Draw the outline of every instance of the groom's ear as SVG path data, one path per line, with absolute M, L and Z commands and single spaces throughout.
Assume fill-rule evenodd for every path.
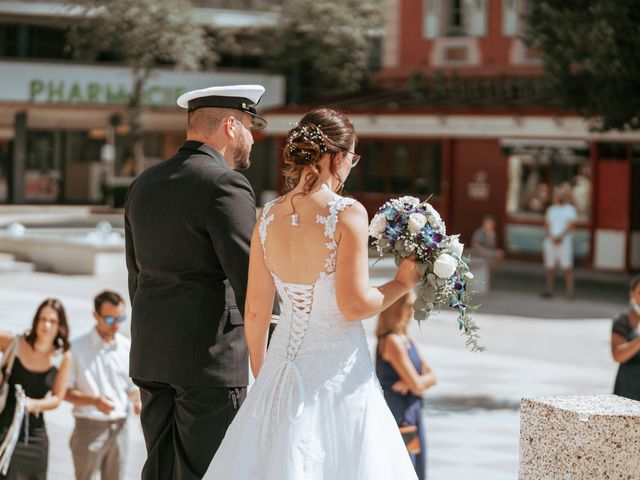
M 237 120 L 232 116 L 225 118 L 224 123 L 225 132 L 229 138 L 234 138 L 238 135 L 237 128 L 237 124 L 236 126 Z

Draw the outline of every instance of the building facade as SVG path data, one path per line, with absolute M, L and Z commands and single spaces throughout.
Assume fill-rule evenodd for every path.
M 124 190 L 134 175 L 132 146 L 126 120 L 126 103 L 133 81 L 130 71 L 115 58 L 101 58 L 91 63 L 81 62 L 71 57 L 62 21 L 73 21 L 73 11 L 62 2 L 0 1 L 0 151 L 0 203 L 104 203 L 105 177 Z M 186 91 L 216 85 L 248 83 L 265 85 L 267 91 L 259 107 L 265 108 L 282 106 L 285 98 L 285 82 L 283 77 L 264 73 L 258 59 L 223 54 L 215 71 L 183 72 L 165 68 L 156 69 L 145 90 L 143 119 L 145 160 L 148 165 L 169 157 L 185 139 L 186 113 L 175 104 L 178 96 Z M 250 25 L 254 29 L 273 27 L 279 15 L 271 8 L 281 2 L 258 0 L 240 0 L 236 2 L 210 2 L 202 0 L 196 3 L 195 16 L 205 27 L 214 30 L 239 30 Z M 269 139 L 258 134 L 254 148 L 255 166 L 248 174 L 257 191 L 274 188 L 276 170 Z
M 385 199 L 406 193 L 431 198 L 444 216 L 451 231 L 460 232 L 467 243 L 485 213 L 496 216 L 500 240 L 509 257 L 539 260 L 544 233 L 544 213 L 556 188 L 569 190 L 580 217 L 574 237 L 577 262 L 601 269 L 618 270 L 640 269 L 640 132 L 594 133 L 584 119 L 557 107 L 545 86 L 543 70 L 539 55 L 527 47 L 521 37 L 527 5 L 526 0 L 387 0 L 386 29 L 383 48 L 383 69 L 377 76 L 378 88 L 359 96 L 325 102 L 348 112 L 357 127 L 359 139 L 357 151 L 364 156 L 346 187 L 373 212 Z M 302 113 L 302 109 L 276 109 L 269 113 L 269 134 L 280 142 L 292 124 Z

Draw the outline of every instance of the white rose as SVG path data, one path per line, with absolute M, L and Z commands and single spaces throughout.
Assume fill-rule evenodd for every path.
M 450 278 L 455 272 L 457 267 L 457 262 L 452 256 L 445 253 L 439 256 L 434 263 L 434 272 L 439 278 L 446 279 Z
M 416 234 L 425 226 L 427 222 L 427 218 L 423 214 L 419 213 L 412 213 L 409 217 L 408 228 L 411 233 Z
M 451 252 L 461 258 L 463 253 L 464 244 L 460 243 L 459 240 L 459 235 L 455 235 L 451 237 L 450 238 L 449 248 Z
M 431 218 L 429 218 L 430 222 L 434 227 L 438 228 L 442 228 L 444 225 L 441 218 L 439 213 L 437 211 L 431 204 L 427 203 L 426 206 L 427 212 L 427 216 Z
M 420 203 L 419 199 L 416 198 L 411 196 L 403 196 L 398 199 L 399 202 L 414 205 L 416 205 Z
M 474 277 L 474 275 L 470 272 L 466 272 L 464 275 L 465 278 L 469 279 L 473 279 Z
M 386 230 L 387 222 L 386 218 L 384 214 L 378 213 L 372 218 L 369 228 L 369 235 L 375 238 L 377 238 Z

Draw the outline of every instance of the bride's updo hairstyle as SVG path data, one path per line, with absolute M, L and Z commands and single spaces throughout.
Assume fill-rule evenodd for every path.
M 320 108 L 307 113 L 294 128 L 289 131 L 284 152 L 284 166 L 283 173 L 285 188 L 285 193 L 290 191 L 297 186 L 301 179 L 304 168 L 309 167 L 304 179 L 303 194 L 309 193 L 317 181 L 321 172 L 320 159 L 326 153 L 331 154 L 332 160 L 329 164 L 330 173 L 339 181 L 338 193 L 342 192 L 343 184 L 338 176 L 332 157 L 337 154 L 342 155 L 350 150 L 356 139 L 355 129 L 346 115 L 328 108 Z

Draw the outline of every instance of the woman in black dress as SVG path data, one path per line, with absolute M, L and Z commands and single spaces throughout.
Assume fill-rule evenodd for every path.
M 42 412 L 57 408 L 66 393 L 71 356 L 68 339 L 69 331 L 65 311 L 61 303 L 55 299 L 47 299 L 38 308 L 30 331 L 19 337 L 18 350 L 9 379 L 10 390 L 6 406 L 0 414 L 0 440 L 4 437 L 12 421 L 16 405 L 15 392 L 15 385 L 21 385 L 27 398 L 25 415 L 17 444 L 13 453 L 7 475 L 0 478 L 16 480 L 46 480 L 48 459 L 48 437 Z M 14 338 L 9 332 L 1 332 L 0 337 L 0 349 L 5 351 Z
M 640 275 L 632 280 L 630 287 L 630 311 L 618 315 L 613 324 L 611 340 L 611 347 L 614 360 L 620 364 L 614 387 L 614 394 L 640 401 Z

